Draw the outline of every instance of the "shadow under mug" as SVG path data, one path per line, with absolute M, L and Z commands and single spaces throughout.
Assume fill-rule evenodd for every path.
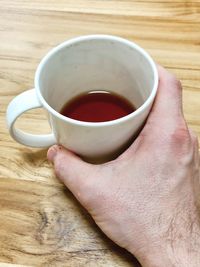
M 37 69 L 35 76 L 35 89 L 28 90 L 17 96 L 11 101 L 7 109 L 7 122 L 10 135 L 18 142 L 27 146 L 38 147 L 48 147 L 56 143 L 63 145 L 68 149 L 91 161 L 102 158 L 106 161 L 115 157 L 133 137 L 143 125 L 149 113 L 157 91 L 158 83 L 158 73 L 154 62 L 148 54 L 140 47 L 134 43 L 125 39 L 119 37 L 107 35 L 91 35 L 74 38 L 59 45 L 50 51 L 42 60 Z M 64 104 L 69 100 L 75 96 L 91 90 L 101 90 L 114 92 L 125 97 L 136 106 L 136 111 L 124 117 L 111 121 L 95 123 L 78 121 L 64 116 L 59 113 Z M 15 121 L 22 114 L 28 110 L 43 107 L 47 112 L 48 119 L 52 130 L 52 134 L 42 135 L 35 135 L 23 132 L 15 127 Z

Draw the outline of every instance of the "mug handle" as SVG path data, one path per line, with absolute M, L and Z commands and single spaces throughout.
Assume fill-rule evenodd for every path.
M 56 143 L 56 141 L 55 137 L 53 133 L 45 135 L 40 135 L 30 134 L 15 128 L 15 122 L 17 118 L 30 109 L 41 108 L 42 106 L 38 99 L 36 95 L 35 89 L 31 89 L 29 90 L 24 92 L 20 94 L 13 99 L 8 106 L 6 116 L 8 128 L 9 132 L 13 139 L 22 144 L 27 146 L 44 148 L 52 145 Z

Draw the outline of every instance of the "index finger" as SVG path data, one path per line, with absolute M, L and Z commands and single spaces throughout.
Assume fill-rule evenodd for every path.
M 183 118 L 182 99 L 182 87 L 180 81 L 177 80 L 175 76 L 162 67 L 158 65 L 159 81 L 159 83 L 157 95 L 148 119 L 147 123 L 149 122 L 155 124 L 159 124 L 161 128 L 162 127 L 177 124 L 177 120 L 182 119 Z

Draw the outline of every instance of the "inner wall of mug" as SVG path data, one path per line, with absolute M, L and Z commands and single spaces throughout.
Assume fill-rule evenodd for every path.
M 104 39 L 103 37 L 96 39 L 87 39 L 79 41 L 66 45 L 55 51 L 46 61 L 43 66 L 39 78 L 39 85 L 41 93 L 48 104 L 54 109 L 59 112 L 63 106 L 67 101 L 81 93 L 93 90 L 104 90 L 114 92 L 127 98 L 137 108 L 141 106 L 148 98 L 153 88 L 154 78 L 152 67 L 146 57 L 139 51 L 135 48 L 119 41 Z

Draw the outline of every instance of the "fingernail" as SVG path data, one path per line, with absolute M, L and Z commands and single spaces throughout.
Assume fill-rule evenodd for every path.
M 59 149 L 59 146 L 57 145 L 53 145 L 55 146 L 50 147 L 47 153 L 47 157 L 50 162 L 53 162 L 56 155 Z

